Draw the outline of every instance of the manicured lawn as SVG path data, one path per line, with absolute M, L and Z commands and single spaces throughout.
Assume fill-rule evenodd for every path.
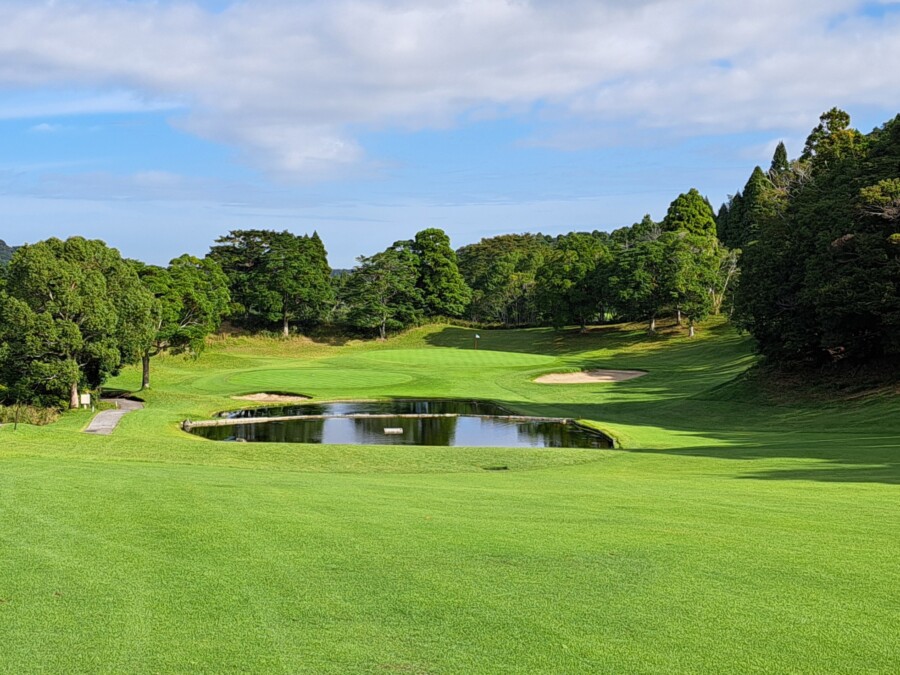
M 49 428 L 0 428 L 0 672 L 320 672 L 423 673 L 492 672 L 896 672 L 900 657 L 900 400 L 895 392 L 834 403 L 764 395 L 737 377 L 754 363 L 747 340 L 715 322 L 691 340 L 673 335 L 650 340 L 639 330 L 607 328 L 583 334 L 545 330 L 484 331 L 476 352 L 470 330 L 446 326 L 424 328 L 384 343 L 333 344 L 240 338 L 219 341 L 199 359 L 163 358 L 155 362 L 147 409 L 127 416 L 111 438 L 82 435 L 89 414 L 71 413 Z M 229 396 L 261 391 L 294 392 L 322 399 L 415 396 L 487 398 L 524 413 L 579 417 L 609 431 L 624 447 L 616 451 L 320 446 L 212 443 L 181 433 L 177 423 L 243 405 Z M 649 375 L 617 384 L 541 385 L 531 382 L 539 374 L 590 367 L 647 370 Z M 140 376 L 130 369 L 112 385 L 133 389 Z

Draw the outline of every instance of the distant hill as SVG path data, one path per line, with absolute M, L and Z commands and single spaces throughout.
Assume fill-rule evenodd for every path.
M 9 262 L 16 248 L 8 246 L 3 240 L 0 240 L 0 265 L 4 265 Z

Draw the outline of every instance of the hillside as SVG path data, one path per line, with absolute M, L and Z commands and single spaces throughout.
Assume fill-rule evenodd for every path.
M 636 326 L 605 327 L 587 332 L 546 330 L 482 331 L 477 352 L 469 329 L 441 325 L 417 329 L 385 342 L 322 343 L 307 339 L 218 338 L 199 359 L 154 358 L 155 382 L 145 410 L 130 414 L 109 438 L 83 434 L 90 412 L 69 413 L 50 427 L 0 427 L 0 561 L 0 633 L 6 637 L 0 671 L 80 672 L 103 667 L 130 672 L 208 671 L 351 672 L 702 672 L 737 663 L 762 672 L 890 672 L 900 659 L 896 609 L 900 604 L 900 514 L 897 397 L 888 393 L 839 403 L 769 400 L 739 376 L 755 363 L 748 339 L 714 322 L 690 340 L 668 327 L 654 340 Z M 320 399 L 398 397 L 489 398 L 523 413 L 580 417 L 617 436 L 624 450 L 519 449 L 216 443 L 186 435 L 178 423 L 242 405 L 230 396 L 262 391 L 295 392 Z M 600 367 L 646 370 L 644 378 L 604 385 L 539 385 L 532 380 L 544 373 Z M 141 373 L 130 368 L 113 385 L 134 389 Z
M 16 247 L 12 247 L 8 245 L 2 240 L 0 240 L 0 265 L 5 264 L 11 259 L 12 255 L 16 249 Z

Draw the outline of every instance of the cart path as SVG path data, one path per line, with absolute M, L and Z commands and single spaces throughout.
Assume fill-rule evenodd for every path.
M 102 411 L 96 415 L 84 432 L 99 435 L 110 435 L 115 429 L 122 418 L 127 414 L 133 411 L 142 409 L 144 407 L 143 403 L 126 399 L 117 398 L 115 399 L 101 399 L 107 403 L 113 403 L 117 405 L 116 409 Z

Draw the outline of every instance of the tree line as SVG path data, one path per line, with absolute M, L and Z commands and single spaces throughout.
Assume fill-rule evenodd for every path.
M 445 232 L 429 227 L 372 255 L 359 257 L 353 270 L 333 272 L 320 236 L 263 230 L 235 230 L 217 239 L 204 259 L 183 255 L 164 268 L 126 259 L 100 241 L 51 239 L 17 248 L 0 268 L 0 400 L 77 406 L 80 388 L 96 388 L 127 363 L 143 362 L 143 387 L 151 386 L 150 359 L 159 353 L 199 352 L 208 336 L 225 320 L 252 330 L 307 331 L 326 328 L 378 337 L 440 316 L 499 326 L 581 326 L 610 321 L 643 321 L 652 334 L 661 316 L 672 316 L 693 335 L 695 323 L 724 310 L 754 337 L 762 356 L 781 364 L 819 363 L 840 358 L 871 359 L 900 353 L 900 116 L 865 136 L 850 127 L 847 114 L 835 109 L 823 115 L 799 158 L 790 161 L 783 143 L 777 148 L 768 172 L 756 167 L 745 186 L 714 213 L 709 201 L 693 188 L 675 198 L 659 223 L 647 216 L 635 224 L 609 232 L 575 232 L 564 235 L 514 234 L 490 237 L 454 251 Z
M 790 161 L 783 145 L 779 145 L 767 172 L 756 166 L 743 190 L 731 197 L 718 213 L 719 238 L 727 245 L 740 250 L 741 280 L 735 298 L 734 317 L 738 325 L 753 334 L 759 352 L 771 362 L 785 366 L 818 365 L 844 360 L 863 362 L 900 356 L 900 115 L 866 135 L 851 127 L 848 113 L 834 108 L 821 116 L 819 124 L 812 130 L 799 157 Z

